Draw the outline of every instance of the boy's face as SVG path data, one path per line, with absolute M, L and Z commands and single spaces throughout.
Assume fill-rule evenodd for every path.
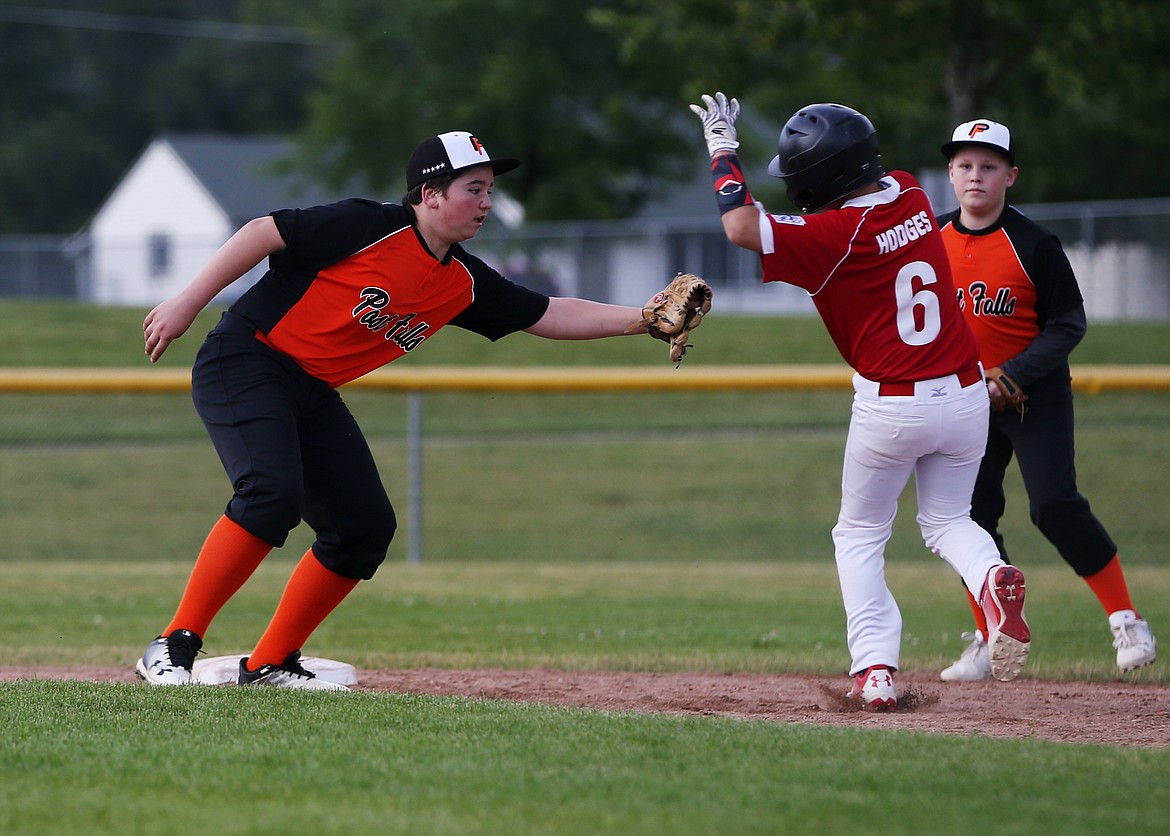
M 476 235 L 486 219 L 492 205 L 491 194 L 494 183 L 494 174 L 491 166 L 485 164 L 465 170 L 451 182 L 444 195 L 439 198 L 439 220 L 453 241 L 468 240 Z
M 951 159 L 948 168 L 950 179 L 956 198 L 963 209 L 978 214 L 999 209 L 1006 201 L 1006 190 L 1014 183 L 1018 169 L 1010 164 L 1005 156 L 990 148 L 972 145 L 960 148 Z

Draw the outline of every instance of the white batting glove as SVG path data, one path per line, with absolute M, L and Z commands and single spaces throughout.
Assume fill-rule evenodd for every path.
M 704 129 L 704 137 L 711 157 L 721 151 L 733 151 L 739 147 L 734 122 L 738 118 L 740 110 L 738 101 L 734 98 L 729 100 L 722 92 L 717 92 L 714 98 L 706 94 L 701 95 L 705 106 L 693 104 L 688 106 L 700 118 Z

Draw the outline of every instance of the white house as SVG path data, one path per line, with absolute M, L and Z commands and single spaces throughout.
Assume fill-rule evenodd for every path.
M 79 296 L 99 304 L 152 306 L 182 289 L 215 251 L 246 221 L 281 207 L 313 205 L 349 195 L 333 194 L 277 170 L 279 163 L 290 155 L 293 147 L 289 139 L 267 136 L 238 137 L 204 134 L 163 134 L 150 143 L 95 215 L 84 235 L 85 257 Z M 220 301 L 232 300 L 261 276 L 266 263 L 224 292 Z

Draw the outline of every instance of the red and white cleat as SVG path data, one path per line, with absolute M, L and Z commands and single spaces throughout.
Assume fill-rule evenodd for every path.
M 897 697 L 891 669 L 884 665 L 874 665 L 865 671 L 855 675 L 853 687 L 847 696 L 860 699 L 864 709 L 869 710 L 891 712 L 895 711 L 897 704 Z
M 992 678 L 1001 681 L 1012 681 L 1018 676 L 1026 661 L 1030 650 L 1030 631 L 1024 616 L 1025 596 L 1025 581 L 1023 573 L 1015 566 L 1003 565 L 992 569 L 989 573 L 980 601 L 988 623 L 988 645 Z

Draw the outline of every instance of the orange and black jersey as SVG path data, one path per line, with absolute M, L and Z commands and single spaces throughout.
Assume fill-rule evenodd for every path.
M 958 210 L 941 216 L 938 220 L 949 258 L 960 308 L 978 339 L 983 367 L 1001 366 L 1024 386 L 1053 374 L 1068 380 L 1067 358 L 1086 330 L 1083 301 L 1073 270 L 1057 238 L 1011 206 L 1006 206 L 997 221 L 986 229 L 970 230 L 960 224 Z
M 443 326 L 453 324 L 494 340 L 534 325 L 547 311 L 549 297 L 513 283 L 455 243 L 443 261 L 434 258 L 416 229 L 413 208 L 363 199 L 351 199 L 332 204 L 271 212 L 287 249 L 269 257 L 269 271 L 231 307 L 231 311 L 255 324 L 258 340 L 289 356 L 311 374 L 336 388 L 412 351 Z

